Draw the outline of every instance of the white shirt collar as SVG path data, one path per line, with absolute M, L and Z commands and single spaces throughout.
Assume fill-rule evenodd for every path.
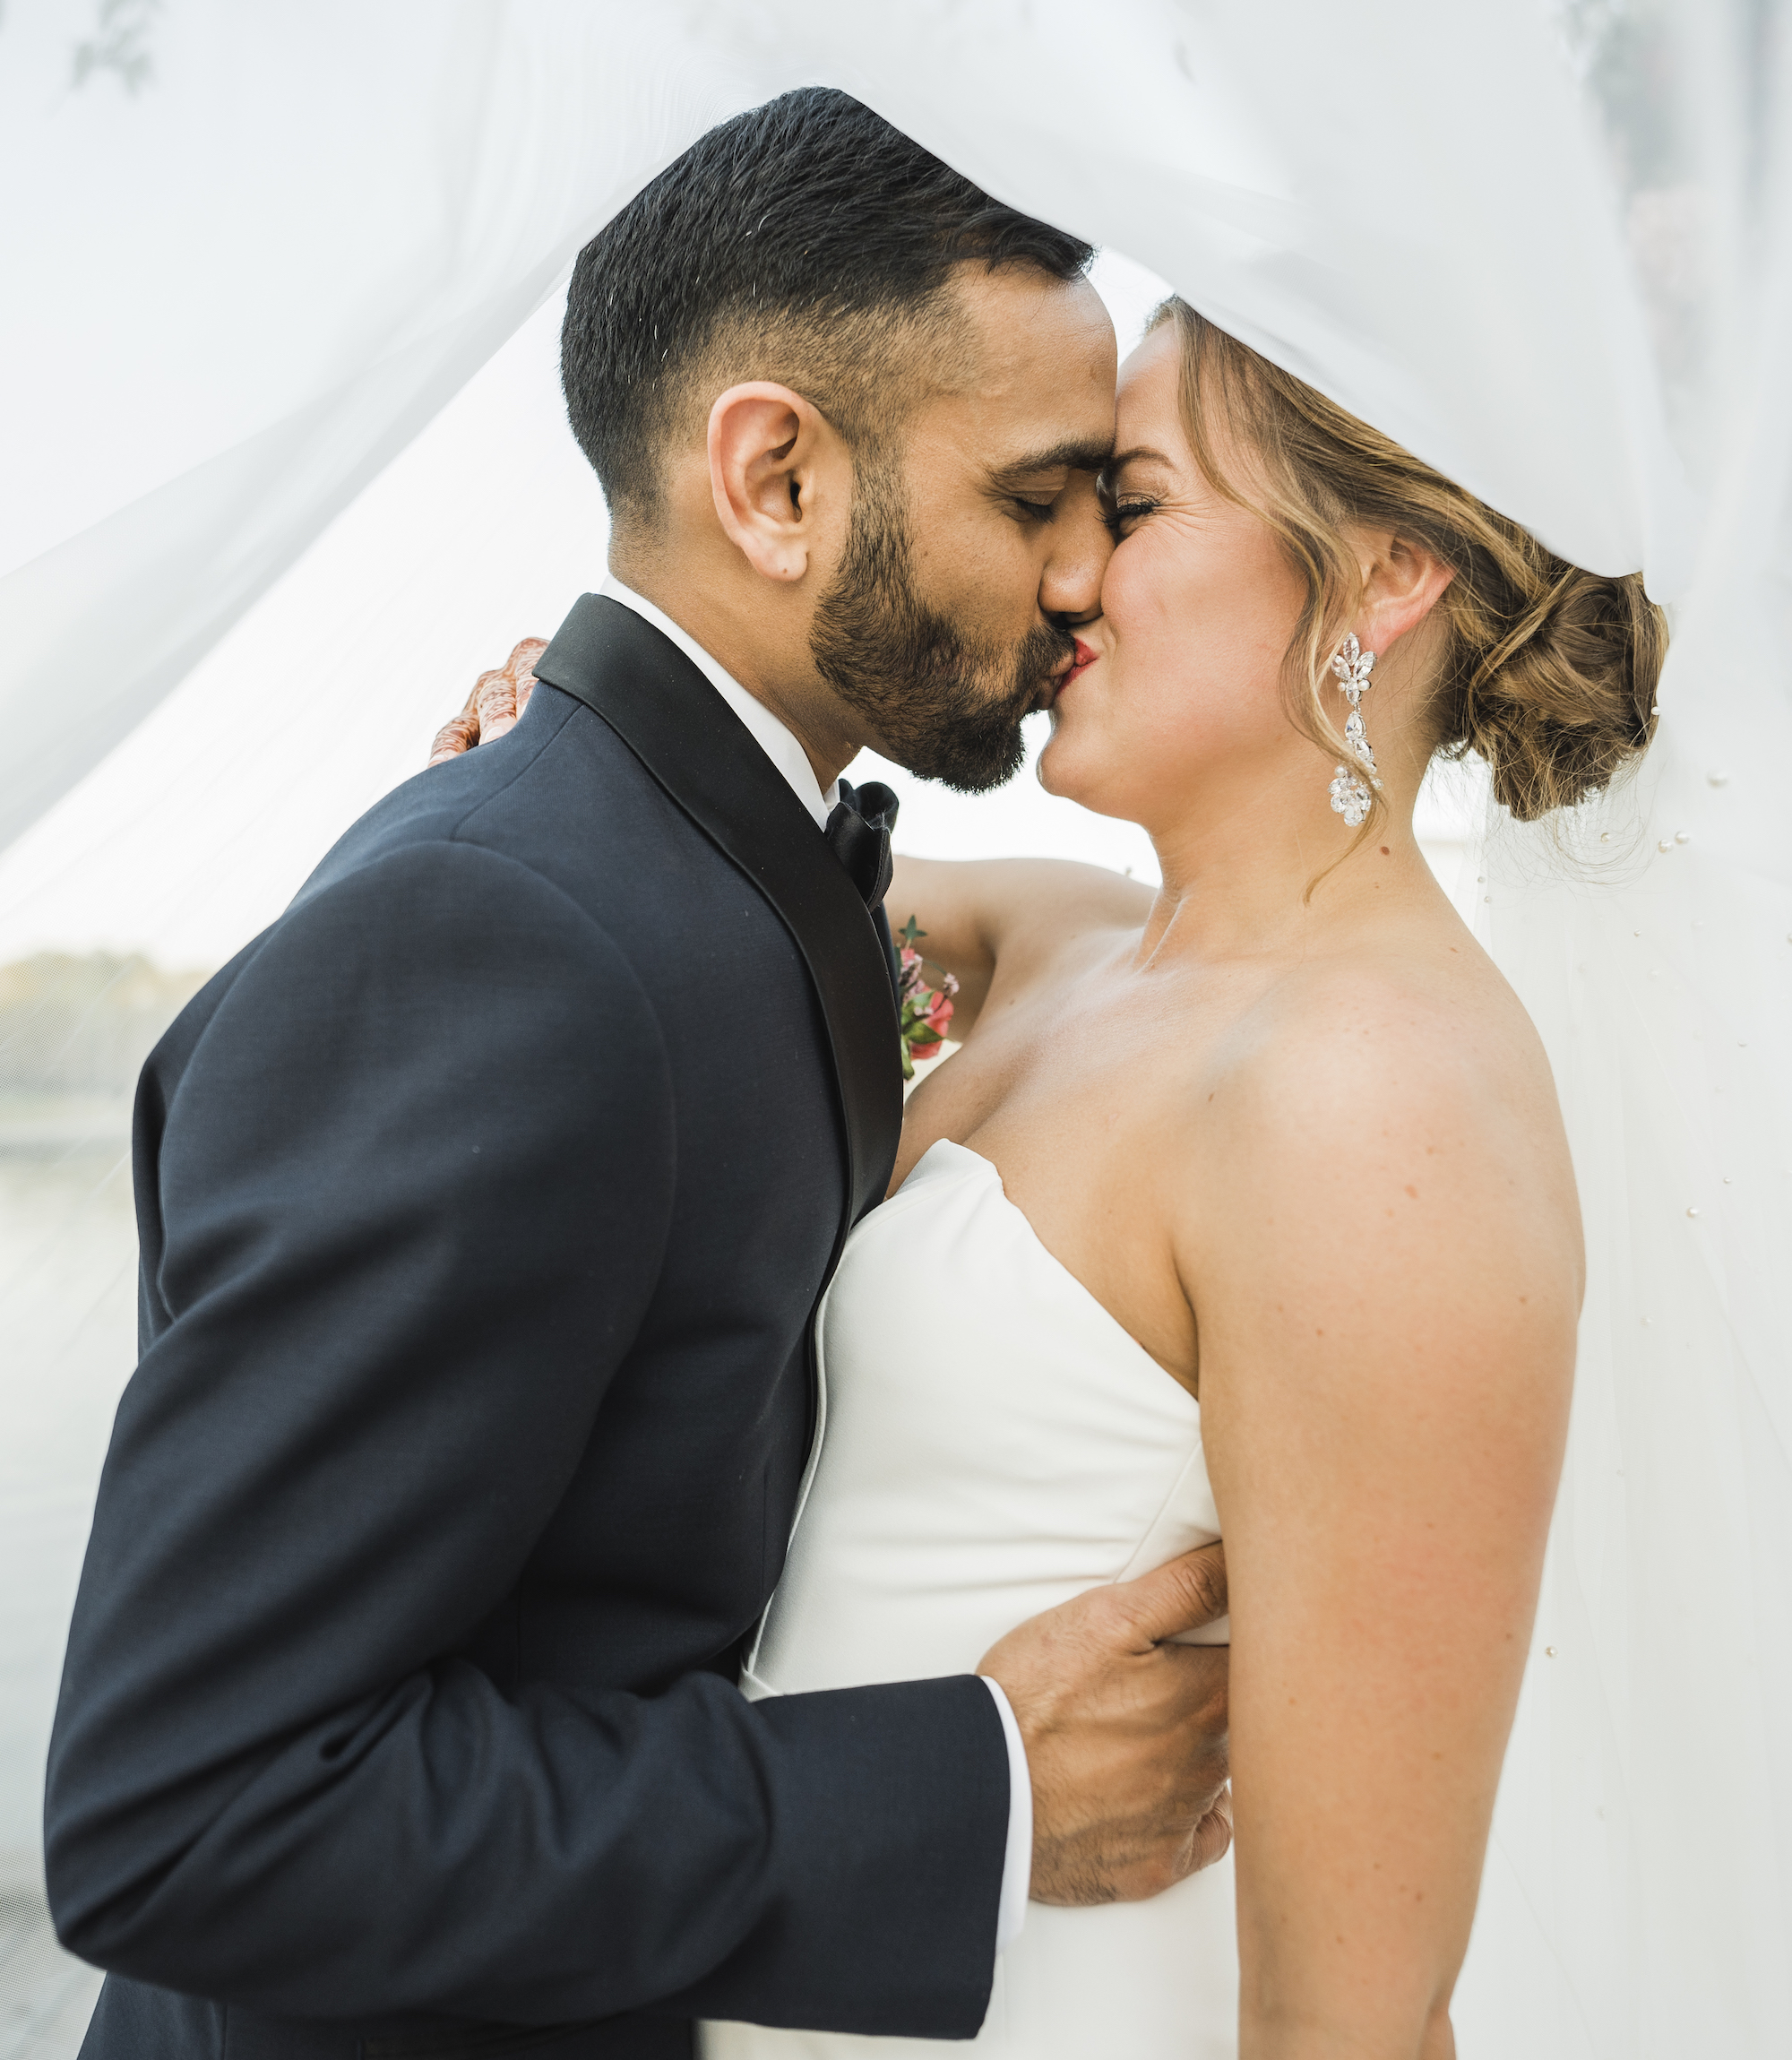
M 717 660 L 659 608 L 612 575 L 607 575 L 596 591 L 628 608 L 669 639 L 704 675 L 757 742 L 820 828 L 825 829 L 830 814 L 840 799 L 838 780 L 823 794 L 805 750 L 790 730 L 767 706 L 737 683 Z

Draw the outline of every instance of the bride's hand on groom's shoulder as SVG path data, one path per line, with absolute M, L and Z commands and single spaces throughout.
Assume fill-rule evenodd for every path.
M 426 764 L 433 766 L 495 739 L 514 726 L 526 707 L 537 680 L 532 667 L 547 647 L 546 640 L 528 637 L 516 644 L 503 667 L 479 675 L 461 712 L 437 730 Z
M 1224 1548 L 1216 1545 L 1188 1554 L 1135 1581 L 1097 1589 L 1023 1623 L 989 1651 L 978 1670 L 997 1681 L 1012 1706 L 1026 1749 L 1034 1801 L 1033 1901 L 1072 1905 L 1145 1900 L 1225 1856 L 1232 1840 L 1228 1756 L 1228 1647 L 1172 1644 L 1176 1634 L 1216 1622 L 1228 1612 Z

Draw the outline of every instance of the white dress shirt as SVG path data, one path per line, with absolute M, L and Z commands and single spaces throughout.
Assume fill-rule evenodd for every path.
M 821 828 L 824 830 L 830 815 L 840 797 L 837 780 L 823 795 L 806 752 L 781 720 L 746 689 L 741 686 L 709 652 L 655 605 L 609 575 L 596 590 L 599 598 L 608 598 L 633 610 L 670 640 L 697 667 L 749 731 Z
M 840 798 L 838 780 L 823 793 L 805 749 L 786 725 L 662 610 L 610 574 L 596 591 L 631 609 L 670 640 L 709 680 L 754 738 L 822 830 Z M 1006 1694 L 994 1679 L 983 1676 L 996 1705 L 1008 1752 L 1011 1800 L 995 1951 L 1000 1952 L 1022 1931 L 1030 1892 L 1032 1849 L 1032 1803 L 1030 1776 L 1023 1742 Z

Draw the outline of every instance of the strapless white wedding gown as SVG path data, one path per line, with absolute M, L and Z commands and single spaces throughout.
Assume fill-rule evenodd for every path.
M 1219 1535 L 1195 1401 L 1044 1247 L 985 1158 L 947 1141 L 927 1151 L 900 1191 L 853 1232 L 821 1316 L 822 1404 L 817 1440 L 783 1578 L 747 1665 L 742 1686 L 753 1697 L 971 1671 L 995 1640 L 1022 1620 L 1094 1586 L 1138 1575 Z M 1235 2060 L 1237 1980 L 1230 1857 L 1150 1902 L 1073 1909 L 1030 1905 L 1024 1932 L 1000 1958 L 985 2027 L 969 2049 L 995 2060 Z M 941 2054 L 939 2043 L 711 2023 L 702 2029 L 703 2060 L 887 2060 Z M 1223 1623 L 1196 1635 L 1225 1643 Z

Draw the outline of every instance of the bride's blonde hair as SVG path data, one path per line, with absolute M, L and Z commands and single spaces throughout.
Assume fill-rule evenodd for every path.
M 1644 594 L 1641 573 L 1609 578 L 1583 571 L 1550 553 L 1532 535 L 1176 299 L 1158 309 L 1150 329 L 1174 321 L 1181 348 L 1181 409 L 1196 457 L 1215 487 L 1268 522 L 1308 589 L 1284 671 L 1290 715 L 1300 731 L 1348 764 L 1354 763 L 1321 697 L 1331 658 L 1361 599 L 1357 560 L 1343 532 L 1352 523 L 1390 530 L 1426 547 L 1454 573 L 1435 610 L 1447 632 L 1435 686 L 1434 749 L 1455 758 L 1472 751 L 1489 764 L 1495 797 L 1524 822 L 1581 801 L 1607 786 L 1649 743 L 1667 640 L 1665 616 Z M 1247 494 L 1228 480 L 1214 448 L 1213 429 L 1220 426 L 1259 460 L 1259 477 Z

